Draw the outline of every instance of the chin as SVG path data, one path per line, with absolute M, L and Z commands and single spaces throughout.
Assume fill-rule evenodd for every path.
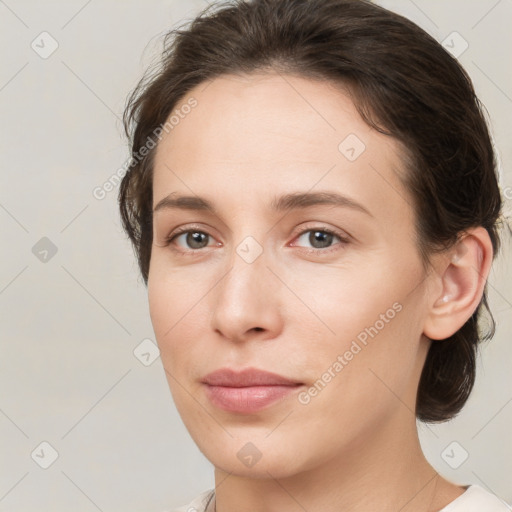
M 268 457 L 265 461 L 263 457 L 251 467 L 247 466 L 243 463 L 239 461 L 237 457 L 231 457 L 219 454 L 218 458 L 209 459 L 212 464 L 218 469 L 233 476 L 262 480 L 271 478 L 280 479 L 284 479 L 302 471 L 299 467 L 296 469 L 287 464 L 282 460 L 277 460 L 275 455 Z
M 293 447 L 298 445 L 292 441 L 288 443 L 283 442 L 283 438 L 276 435 L 272 440 L 273 434 L 265 439 L 268 434 L 268 429 L 264 434 L 258 437 L 249 435 L 230 438 L 227 434 L 222 441 L 217 436 L 208 440 L 208 436 L 202 435 L 200 440 L 194 439 L 200 450 L 215 468 L 232 475 L 256 479 L 265 479 L 272 478 L 283 479 L 312 468 L 317 464 L 304 452 L 300 453 Z

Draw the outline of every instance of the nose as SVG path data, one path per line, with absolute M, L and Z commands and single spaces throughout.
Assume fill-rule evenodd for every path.
M 213 305 L 212 326 L 213 330 L 221 336 L 234 342 L 240 342 L 255 338 L 263 340 L 275 337 L 281 332 L 283 320 L 280 299 L 282 295 L 279 289 L 282 284 L 276 276 L 275 271 L 269 269 L 269 262 L 264 251 L 252 263 L 234 251 L 230 268 L 217 285 L 212 296 Z

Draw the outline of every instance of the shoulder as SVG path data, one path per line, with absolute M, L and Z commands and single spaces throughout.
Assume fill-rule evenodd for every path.
M 512 512 L 512 507 L 499 498 L 478 485 L 474 484 L 475 485 L 469 485 L 466 491 L 451 503 L 438 512 Z
M 214 489 L 203 492 L 199 495 L 191 502 L 187 505 L 180 506 L 180 507 L 167 512 L 210 512 L 214 510 Z

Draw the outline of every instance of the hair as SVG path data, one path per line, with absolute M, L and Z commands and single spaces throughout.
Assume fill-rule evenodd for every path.
M 196 86 L 219 76 L 269 71 L 288 73 L 340 85 L 348 91 L 362 119 L 374 129 L 397 140 L 406 149 L 402 159 L 406 170 L 400 178 L 410 193 L 415 214 L 415 237 L 422 263 L 428 267 L 430 255 L 452 248 L 469 228 L 483 226 L 489 234 L 495 258 L 500 246 L 498 225 L 502 204 L 496 173 L 496 160 L 481 103 L 476 96 L 471 80 L 459 63 L 436 40 L 408 19 L 365 0 L 233 0 L 211 5 L 201 12 L 186 29 L 176 28 L 165 34 L 163 55 L 157 69 L 147 73 L 129 96 L 124 114 L 125 129 L 131 145 L 132 167 L 122 180 L 118 198 L 123 226 L 134 247 L 142 277 L 147 286 L 152 244 L 152 172 L 155 147 L 142 159 L 138 153 L 166 122 L 175 106 Z M 449 338 L 431 343 L 421 375 L 417 393 L 416 418 L 431 423 L 446 421 L 457 415 L 467 401 L 475 382 L 477 344 L 494 336 L 495 324 L 488 306 L 486 285 L 480 303 L 466 323 Z M 482 307 L 488 311 L 490 323 L 485 334 L 481 328 Z

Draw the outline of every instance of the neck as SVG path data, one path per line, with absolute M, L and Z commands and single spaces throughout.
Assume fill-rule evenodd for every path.
M 404 406 L 400 406 L 398 413 L 386 423 L 381 425 L 369 436 L 367 432 L 340 453 L 334 453 L 320 464 L 300 473 L 274 478 L 271 467 L 256 478 L 240 476 L 215 468 L 216 500 L 216 512 L 238 512 L 244 510 L 254 512 L 303 512 L 307 510 L 321 510 L 325 512 L 366 512 L 373 509 L 382 512 L 438 512 L 465 490 L 441 478 L 424 457 L 418 436 L 414 414 Z

